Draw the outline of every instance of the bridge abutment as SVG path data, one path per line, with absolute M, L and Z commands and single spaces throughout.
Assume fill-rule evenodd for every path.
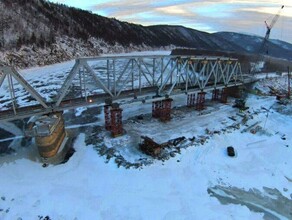
M 35 142 L 37 146 L 40 156 L 44 158 L 51 158 L 55 156 L 59 151 L 62 145 L 63 148 L 64 142 L 66 135 L 63 116 L 61 112 L 55 113 L 48 115 L 42 116 L 37 119 L 36 120 L 26 133 L 29 136 L 35 137 Z

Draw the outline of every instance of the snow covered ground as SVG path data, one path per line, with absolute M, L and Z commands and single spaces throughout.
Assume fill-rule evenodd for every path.
M 107 145 L 114 147 L 130 159 L 136 159 L 132 149 L 138 147 L 129 145 L 131 138 L 141 135 L 149 135 L 160 143 L 172 138 L 184 136 L 188 139 L 207 135 L 206 129 L 211 132 L 204 144 L 192 144 L 167 160 L 153 160 L 149 165 L 138 168 L 127 169 L 122 166 L 118 168 L 113 158 L 108 161 L 97 153 L 94 145 L 86 145 L 87 130 L 79 133 L 73 147 L 76 151 L 66 164 L 43 166 L 37 160 L 36 150 L 33 146 L 28 148 L 15 147 L 16 153 L 0 157 L 0 220 L 17 219 L 44 219 L 48 216 L 51 220 L 72 219 L 134 219 L 253 219 L 292 219 L 292 132 L 292 116 L 277 112 L 275 97 L 248 95 L 247 104 L 250 108 L 246 125 L 242 124 L 242 116 L 238 115 L 238 109 L 232 107 L 232 103 L 224 104 L 207 102 L 207 110 L 200 112 L 182 107 L 186 101 L 186 96 L 177 97 L 174 101 L 173 120 L 165 124 L 146 116 L 151 113 L 150 103 L 124 106 L 124 127 L 127 132 L 125 136 L 110 140 L 107 134 L 103 137 Z M 260 121 L 261 130 L 254 134 L 249 131 L 243 132 L 249 126 Z M 81 125 L 86 127 L 103 126 L 102 113 L 93 124 Z M 229 157 L 226 152 L 226 146 L 234 146 L 236 153 L 235 157 Z M 66 70 L 70 63 L 65 63 L 63 67 L 59 64 L 51 68 L 51 73 L 58 68 Z M 47 69 L 37 68 L 30 71 L 37 77 L 38 73 L 43 73 Z M 131 118 L 135 115 L 143 114 L 144 118 L 139 123 Z M 87 113 L 83 109 L 75 112 L 77 118 Z M 127 141 L 124 146 L 112 146 L 123 141 Z M 257 87 L 264 87 L 261 83 Z

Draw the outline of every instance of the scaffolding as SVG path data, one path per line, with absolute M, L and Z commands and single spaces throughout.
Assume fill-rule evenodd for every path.
M 196 98 L 195 93 L 191 94 L 188 94 L 187 99 L 187 107 L 195 107 L 196 103 Z
M 228 92 L 227 88 L 223 88 L 221 91 L 221 98 L 220 99 L 221 103 L 227 103 L 228 99 Z
M 111 130 L 111 121 L 110 110 L 111 106 L 109 105 L 105 105 L 104 108 L 105 124 L 105 129 L 109 131 Z
M 110 111 L 111 115 L 111 133 L 113 137 L 117 137 L 122 135 L 123 134 L 122 117 L 122 109 L 118 107 L 112 107 Z
M 220 90 L 218 89 L 214 89 L 212 93 L 212 101 L 218 101 L 219 99 Z
M 205 105 L 205 98 L 206 92 L 199 92 L 197 96 L 196 109 L 196 110 L 200 110 L 199 111 L 204 109 L 205 108 L 204 103 Z

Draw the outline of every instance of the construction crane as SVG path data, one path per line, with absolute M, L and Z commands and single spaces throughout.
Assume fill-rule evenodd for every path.
M 270 24 L 267 23 L 267 21 L 265 21 L 266 27 L 267 28 L 264 40 L 263 41 L 260 48 L 259 53 L 262 53 L 265 47 L 266 46 L 270 36 L 271 30 L 274 26 L 278 20 L 281 12 L 284 7 L 284 5 L 282 5 L 280 9 L 279 9 L 277 13 L 273 18 Z M 267 55 L 268 53 L 268 48 L 266 51 Z

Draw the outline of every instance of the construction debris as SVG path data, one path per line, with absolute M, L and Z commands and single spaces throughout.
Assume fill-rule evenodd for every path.
M 233 106 L 234 108 L 238 108 L 240 111 L 244 111 L 250 108 L 246 106 L 245 107 L 246 101 L 243 99 L 237 99 L 236 98 L 235 103 Z
M 247 132 L 248 131 L 255 127 L 262 122 L 260 121 L 257 122 L 246 128 L 241 131 L 241 133 Z
M 146 154 L 152 156 L 152 157 L 156 157 L 160 154 L 162 149 L 162 145 L 161 145 L 157 143 L 152 139 L 146 136 L 141 136 L 141 139 L 144 141 L 140 144 L 139 145 L 140 149 Z

